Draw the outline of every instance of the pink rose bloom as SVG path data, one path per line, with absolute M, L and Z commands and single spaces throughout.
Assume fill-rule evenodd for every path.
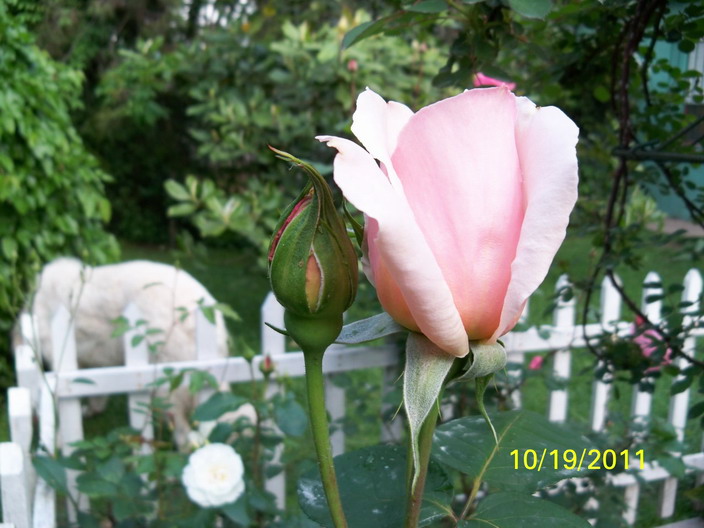
M 533 357 L 529 363 L 528 369 L 531 370 L 537 370 L 541 369 L 544 363 L 544 357 L 538 355 Z
M 633 341 L 641 350 L 642 355 L 648 359 L 658 349 L 658 344 L 663 338 L 661 333 L 657 330 L 653 328 L 642 330 L 644 322 L 640 316 L 636 316 L 636 322 L 631 327 L 631 334 L 634 336 Z M 647 368 L 645 373 L 650 373 L 658 371 L 661 366 L 670 364 L 672 359 L 672 350 L 668 348 L 665 353 L 661 365 Z
M 515 326 L 530 295 L 544 279 L 555 254 L 564 239 L 570 213 L 577 197 L 576 125 L 556 107 L 537 107 L 525 97 L 518 98 L 505 87 L 467 91 L 414 112 L 400 102 L 386 102 L 369 88 L 359 96 L 351 130 L 367 150 L 346 139 L 328 136 L 317 138 L 338 150 L 334 165 L 334 178 L 348 200 L 365 214 L 365 272 L 375 286 L 382 306 L 394 319 L 412 331 L 421 332 L 445 352 L 462 358 L 469 352 L 469 340 L 482 340 L 492 343 Z
M 507 82 L 487 76 L 480 72 L 475 74 L 473 83 L 475 87 L 488 86 L 506 86 L 510 90 L 515 90 L 516 84 L 511 82 Z

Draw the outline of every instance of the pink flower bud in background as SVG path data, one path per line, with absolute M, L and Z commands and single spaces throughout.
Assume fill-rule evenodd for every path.
M 339 151 L 334 162 L 334 179 L 347 199 L 365 214 L 365 273 L 376 288 L 381 305 L 398 322 L 412 331 L 420 332 L 447 353 L 463 358 L 469 352 L 469 340 L 484 340 L 492 343 L 515 326 L 529 297 L 545 278 L 554 256 L 565 237 L 569 216 L 577 197 L 576 125 L 556 107 L 536 107 L 528 98 L 516 96 L 504 87 L 470 90 L 413 112 L 403 104 L 385 101 L 369 88 L 359 96 L 351 129 L 367 150 L 348 140 L 325 135 L 318 138 Z
M 657 329 L 651 328 L 644 329 L 645 322 L 642 317 L 636 315 L 635 324 L 631 325 L 631 335 L 633 335 L 633 341 L 640 349 L 643 357 L 650 358 L 658 348 L 658 343 L 662 342 L 663 336 Z M 668 347 L 660 365 L 650 367 L 645 370 L 645 374 L 657 372 L 661 366 L 670 364 L 672 360 L 672 350 Z
M 347 64 L 347 67 L 348 71 L 353 72 L 357 72 L 359 68 L 358 62 L 354 59 L 350 59 Z
M 274 365 L 270 355 L 265 355 L 262 361 L 259 365 L 259 368 L 265 378 L 269 378 L 272 373 L 273 373 L 274 369 Z
M 504 81 L 487 76 L 480 72 L 478 72 L 474 77 L 473 85 L 476 87 L 489 86 L 506 86 L 509 90 L 513 91 L 516 87 L 516 83 L 508 82 Z
M 531 370 L 537 370 L 541 369 L 544 363 L 544 357 L 539 355 L 537 355 L 532 358 L 529 364 L 528 369 Z

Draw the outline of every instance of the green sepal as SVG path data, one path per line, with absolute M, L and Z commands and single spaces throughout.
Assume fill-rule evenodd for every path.
M 492 432 L 496 444 L 498 445 L 498 437 L 496 431 L 486 410 L 484 399 L 486 388 L 494 375 L 493 373 L 486 376 L 476 378 L 476 397 L 479 410 Z
M 343 199 L 342 205 L 344 214 L 346 219 L 350 224 L 355 235 L 355 238 L 359 248 L 362 248 L 364 235 L 364 229 L 362 225 L 356 220 L 348 210 L 346 206 L 347 201 Z
M 395 334 L 408 332 L 408 330 L 393 320 L 387 312 L 382 313 L 345 325 L 335 341 L 335 343 L 342 344 L 359 344 Z
M 414 332 L 410 332 L 406 343 L 406 364 L 404 372 L 403 399 L 409 425 L 411 446 L 413 457 L 413 471 L 412 488 L 414 488 L 420 473 L 419 461 L 420 457 L 418 441 L 420 431 L 433 406 L 437 404 L 442 392 L 445 380 L 453 365 L 455 358 L 442 350 L 425 336 Z
M 470 380 L 487 376 L 496 372 L 504 368 L 507 361 L 506 351 L 500 341 L 491 344 L 478 341 L 470 341 L 470 349 L 471 363 L 469 363 L 469 368 L 460 375 L 451 381 Z
M 494 427 L 484 405 L 484 398 L 487 386 L 495 373 L 505 367 L 507 360 L 507 355 L 502 343 L 499 341 L 490 344 L 477 341 L 470 341 L 470 350 L 471 362 L 468 369 L 450 381 L 476 380 L 476 397 L 479 410 L 491 430 L 495 440 L 498 444 L 498 438 Z
M 267 322 L 264 322 L 264 324 L 276 332 L 280 334 L 285 336 L 290 337 L 289 333 L 286 330 L 273 325 Z

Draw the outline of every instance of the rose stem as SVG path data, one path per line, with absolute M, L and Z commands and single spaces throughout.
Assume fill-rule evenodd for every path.
M 431 451 L 433 435 L 438 416 L 438 405 L 437 402 L 432 407 L 420 430 L 418 439 L 419 445 L 419 464 L 420 468 L 418 478 L 416 482 L 415 488 L 413 488 L 413 477 L 412 448 L 409 441 L 408 457 L 410 461 L 407 466 L 408 468 L 408 483 L 407 487 L 408 499 L 406 513 L 406 517 L 405 528 L 417 528 L 419 520 L 425 483 Z
M 329 438 L 329 428 L 324 400 L 324 382 L 322 364 L 324 350 L 320 351 L 304 350 L 304 356 L 306 384 L 311 425 L 322 482 L 333 522 L 336 528 L 347 528 L 347 522 L 345 518 L 333 463 L 333 458 Z

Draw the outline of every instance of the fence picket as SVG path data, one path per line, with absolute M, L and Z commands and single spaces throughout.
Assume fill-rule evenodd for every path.
M 268 323 L 278 328 L 284 328 L 284 309 L 271 291 L 266 297 L 261 308 L 261 350 L 262 356 L 270 358 L 275 369 L 277 357 L 285 354 L 286 341 L 285 336 L 265 325 Z M 276 498 L 277 508 L 285 509 L 286 474 L 283 470 L 281 472 L 267 479 L 265 485 L 266 490 L 273 494 Z M 277 381 L 266 381 L 265 398 L 270 399 L 282 391 Z M 274 451 L 271 464 L 277 466 L 281 466 L 281 459 L 283 452 L 283 445 L 277 445 Z M 270 420 L 263 425 L 278 431 L 278 426 Z
M 45 382 L 40 389 L 40 400 L 38 405 L 39 415 L 39 443 L 49 455 L 55 454 L 56 440 L 55 402 L 49 384 Z M 38 477 L 34 495 L 34 501 L 33 516 L 34 528 L 54 528 L 56 524 L 56 493 L 50 485 L 42 479 Z
M 11 442 L 2 442 L 0 446 L 0 485 L 3 522 L 11 522 L 18 528 L 28 528 L 32 527 L 31 512 L 31 502 L 26 480 L 26 462 L 22 448 L 19 444 Z
M 10 437 L 14 443 L 20 446 L 24 461 L 25 475 L 26 479 L 25 486 L 27 490 L 34 489 L 35 483 L 35 474 L 34 469 L 31 463 L 30 451 L 33 433 L 32 418 L 32 409 L 31 398 L 29 389 L 21 387 L 13 387 L 8 390 L 8 414 L 10 433 Z
M 25 343 L 18 345 L 15 349 L 15 368 L 17 383 L 19 387 L 27 388 L 30 392 L 30 400 L 34 406 L 37 404 L 39 396 L 38 390 L 41 380 L 41 376 L 40 367 L 37 361 L 38 355 L 37 350 Z
M 54 371 L 58 373 L 65 372 L 74 372 L 78 370 L 74 324 L 73 318 L 66 307 L 60 306 L 51 321 L 52 350 Z M 81 403 L 79 398 L 58 398 L 60 442 L 62 451 L 65 456 L 69 456 L 74 449 L 70 444 L 83 439 L 83 429 Z M 68 490 L 71 495 L 80 497 L 78 502 L 80 509 L 88 506 L 87 496 L 78 495 L 76 480 L 78 473 L 74 470 L 67 470 L 67 476 Z M 76 513 L 72 503 L 67 500 L 67 509 L 70 521 L 75 523 Z M 54 393 L 56 397 L 60 396 L 55 388 Z
M 621 311 L 621 298 L 619 293 L 609 277 L 604 277 L 601 284 L 601 324 L 605 331 L 616 331 L 616 323 L 620 321 Z M 610 394 L 612 377 L 610 374 L 605 374 L 601 380 L 597 379 L 593 382 L 593 389 L 591 407 L 591 427 L 593 431 L 603 431 L 608 412 L 608 403 Z M 604 365 L 602 361 L 598 361 L 596 368 L 597 372 L 602 369 Z
M 702 278 L 698 271 L 692 269 L 685 275 L 682 299 L 683 303 L 692 303 L 688 306 L 684 305 L 681 313 L 685 314 L 684 323 L 686 325 L 692 322 L 689 314 L 696 313 L 699 308 L 699 297 L 702 291 Z M 690 390 L 688 389 L 671 396 L 668 414 L 668 420 L 675 429 L 678 441 L 682 442 L 684 438 L 684 430 L 686 425 Z M 660 502 L 660 517 L 669 518 L 674 514 L 678 480 L 674 477 L 669 477 L 662 483 Z M 696 341 L 694 337 L 690 337 L 683 343 L 683 352 L 692 356 L 696 353 Z M 675 360 L 674 364 L 683 370 L 688 363 L 685 358 L 681 357 Z M 673 379 L 673 384 L 684 378 L 682 374 Z M 682 453 L 672 453 L 676 456 Z
M 563 422 L 567 419 L 568 401 L 568 394 L 567 387 L 565 387 L 550 392 L 548 416 L 550 421 L 557 422 Z M 560 328 L 574 328 L 575 316 L 575 300 L 573 296 L 567 301 L 563 299 L 561 295 L 557 302 L 557 306 L 553 314 L 554 326 Z M 571 360 L 571 351 L 569 347 L 558 351 L 554 357 L 553 375 L 556 380 L 560 381 L 564 381 L 568 380 L 570 376 Z M 570 287 L 569 281 L 566 275 L 561 275 L 556 284 L 556 291 L 560 292 L 564 289 Z
M 150 364 L 150 355 L 146 339 L 142 333 L 146 329 L 143 325 L 137 326 L 137 322 L 142 318 L 141 312 L 135 304 L 129 303 L 121 314 L 127 321 L 129 329 L 122 337 L 125 357 L 125 366 L 129 367 L 146 365 Z M 128 409 L 130 426 L 141 432 L 142 436 L 146 441 L 142 443 L 141 451 L 144 455 L 152 451 L 148 441 L 154 440 L 154 428 L 150 408 L 151 394 L 149 390 L 131 392 L 128 397 Z
M 29 346 L 35 350 L 39 350 L 38 332 L 36 326 L 36 321 L 32 314 L 23 311 L 20 315 L 20 331 L 23 343 Z
M 654 272 L 649 272 L 644 279 L 641 304 L 641 310 L 652 323 L 657 324 L 661 321 L 662 300 L 652 300 L 648 303 L 649 297 L 663 294 L 660 276 Z M 642 428 L 646 427 L 650 416 L 652 404 L 652 393 L 636 386 L 633 393 L 632 408 L 631 412 L 632 422 L 635 427 L 631 434 L 637 439 L 642 438 L 644 434 Z M 640 488 L 638 483 L 627 486 L 625 495 L 626 509 L 624 513 L 624 519 L 629 525 L 633 525 L 636 520 Z M 643 379 L 651 382 L 653 380 Z
M 514 409 L 522 409 L 522 393 L 520 387 L 523 381 L 524 354 L 516 352 L 509 352 L 507 355 L 507 375 L 509 388 L 515 387 L 510 393 L 510 398 Z
M 264 324 L 267 323 L 281 329 L 285 328 L 284 317 L 284 309 L 271 291 L 266 297 L 261 308 L 261 342 L 262 346 L 261 351 L 262 355 L 274 356 L 285 353 L 285 336 Z
M 218 336 L 216 324 L 208 319 L 202 309 L 196 309 L 193 315 L 195 317 L 196 339 L 195 345 L 196 349 L 196 357 L 200 360 L 218 359 L 220 356 L 218 348 Z M 214 316 L 219 317 L 215 311 Z
M 202 309 L 196 309 L 194 314 L 195 318 L 196 336 L 195 342 L 196 350 L 195 357 L 200 361 L 215 360 L 220 358 L 218 343 L 218 332 L 216 324 L 208 319 Z M 212 388 L 206 388 L 199 391 L 197 398 L 198 402 L 202 403 L 208 400 L 216 391 Z M 221 388 L 222 391 L 228 388 Z M 216 318 L 220 314 L 215 314 Z
M 507 388 L 510 392 L 510 398 L 514 409 L 520 409 L 522 406 L 522 393 L 520 389 L 524 378 L 524 374 L 525 354 L 518 352 L 512 352 L 508 351 L 507 356 L 506 374 L 507 376 Z M 528 320 L 530 309 L 530 299 L 526 304 L 522 313 L 519 319 L 519 324 L 526 323 Z
M 658 300 L 647 302 L 648 297 L 662 295 L 662 289 L 660 276 L 656 273 L 650 272 L 645 277 L 642 295 L 641 310 L 652 323 L 658 325 L 661 320 L 662 301 Z M 634 395 L 632 407 L 632 416 L 636 424 L 644 426 L 650 415 L 652 403 L 652 393 L 647 391 L 641 390 L 636 386 L 634 390 Z
M 38 333 L 34 316 L 28 313 L 23 311 L 20 315 L 19 323 L 21 343 L 16 346 L 15 351 L 15 367 L 17 383 L 19 387 L 27 387 L 30 391 L 30 399 L 33 406 L 37 406 L 39 399 L 39 386 L 41 379 L 41 354 L 39 344 Z
M 335 374 L 330 374 L 325 376 L 325 388 L 326 408 L 330 417 L 330 421 L 331 425 L 336 425 L 333 432 L 330 436 L 330 440 L 333 456 L 339 455 L 345 452 L 345 442 L 344 423 L 346 400 L 346 391 L 334 384 Z
M 403 437 L 403 430 L 404 424 L 402 411 L 397 413 L 398 409 L 387 401 L 390 393 L 395 390 L 397 383 L 400 383 L 400 372 L 398 363 L 384 368 L 382 375 L 382 406 L 381 410 L 382 418 L 391 416 L 390 421 L 386 420 L 382 420 L 381 439 L 381 443 L 399 443 Z

